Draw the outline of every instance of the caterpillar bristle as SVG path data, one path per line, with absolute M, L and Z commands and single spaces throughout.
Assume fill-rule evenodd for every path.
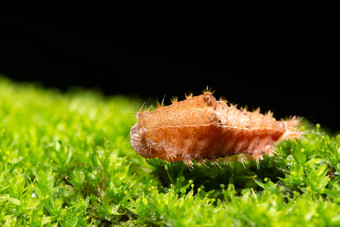
M 303 118 L 301 117 L 295 116 L 291 116 L 287 119 L 283 121 L 286 122 L 288 128 L 292 128 L 300 125 Z
M 221 170 L 222 168 L 220 165 L 218 160 L 215 160 L 211 161 L 210 159 L 210 163 L 211 165 L 219 167 Z
M 147 110 L 145 108 L 146 102 L 143 102 L 143 103 L 138 112 L 137 113 L 137 117 L 138 115 L 139 114 L 144 112 Z
M 193 97 L 193 93 L 189 92 L 189 94 L 186 94 L 185 92 L 185 98 L 188 99 L 192 98 Z
M 240 110 L 246 112 L 248 110 L 248 106 L 247 105 L 245 106 L 240 108 Z
M 177 156 L 175 154 L 171 153 L 165 153 L 165 159 L 169 161 L 174 161 L 172 160 L 176 159 Z
M 163 106 L 158 100 L 157 102 L 156 106 L 157 104 L 156 108 L 159 109 L 163 107 Z
M 267 154 L 271 157 L 278 154 L 278 153 L 273 147 L 270 152 Z
M 225 157 L 224 159 L 224 163 L 227 165 L 231 163 L 232 161 L 230 157 Z
M 178 102 L 178 97 L 172 97 L 171 99 L 171 103 L 174 104 Z
M 273 112 L 269 110 L 270 111 L 266 111 L 268 112 L 264 115 L 271 117 L 273 117 Z
M 225 97 L 221 97 L 220 96 L 219 101 L 226 103 L 228 103 L 228 101 Z
M 190 169 L 194 169 L 194 164 L 192 160 L 190 159 L 187 159 L 183 160 L 185 165 Z
M 209 88 L 209 86 L 208 86 L 202 91 L 203 94 L 207 94 L 207 93 L 212 94 L 216 91 L 211 89 L 213 88 Z
M 248 159 L 247 158 L 244 154 L 239 154 L 238 157 L 238 161 L 241 162 L 245 169 L 245 163 Z
M 236 108 L 240 105 L 237 103 L 230 103 L 230 107 L 232 107 Z
M 210 167 L 206 164 L 206 160 L 202 159 L 197 162 L 199 163 L 197 164 L 202 165 L 209 169 Z
M 261 154 L 259 155 L 255 158 L 257 166 L 257 167 L 259 170 L 260 160 L 263 160 L 263 156 Z
M 260 111 L 260 107 L 259 107 L 252 112 L 254 113 L 258 113 L 259 115 Z

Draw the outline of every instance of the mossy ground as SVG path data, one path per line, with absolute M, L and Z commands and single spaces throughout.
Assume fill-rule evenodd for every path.
M 304 120 L 301 130 L 308 130 L 305 140 L 284 142 L 277 147 L 278 155 L 272 158 L 266 157 L 261 163 L 259 169 L 254 161 L 246 162 L 245 166 L 237 162 L 226 165 L 205 167 L 196 165 L 192 171 L 182 163 L 169 163 L 159 160 L 146 160 L 132 150 L 129 143 L 129 130 L 136 121 L 135 114 L 143 103 L 136 98 L 116 96 L 107 98 L 95 91 L 75 90 L 63 94 L 55 90 L 47 90 L 35 85 L 14 83 L 4 78 L 0 78 L 0 226 L 84 226 L 88 225 L 149 226 L 340 226 L 340 135 L 332 136 L 322 130 L 319 125 L 313 126 Z

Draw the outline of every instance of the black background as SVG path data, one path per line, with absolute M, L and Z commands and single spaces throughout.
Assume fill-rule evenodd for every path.
M 162 16 L 162 11 L 151 17 L 142 13 L 134 16 L 124 14 L 118 16 L 109 10 L 93 12 L 72 11 L 68 12 L 42 12 L 38 14 L 24 11 L 13 11 L 1 12 L 0 29 L 0 73 L 16 81 L 38 81 L 46 87 L 53 87 L 66 90 L 73 86 L 79 86 L 87 88 L 97 88 L 107 95 L 123 94 L 128 95 L 135 94 L 146 100 L 151 99 L 162 100 L 165 95 L 166 103 L 173 95 L 183 99 L 185 93 L 199 94 L 207 85 L 214 90 L 217 97 L 222 96 L 231 102 L 252 108 L 260 106 L 263 111 L 272 110 L 278 119 L 294 115 L 302 116 L 315 123 L 319 123 L 334 132 L 339 130 L 338 111 L 338 81 L 339 73 L 335 47 L 334 29 L 329 22 L 333 19 L 315 13 L 291 19 L 291 15 L 283 15 L 273 19 L 274 14 L 267 16 L 254 15 L 247 18 L 237 17 L 224 18 L 203 14 L 178 19 L 176 15 Z

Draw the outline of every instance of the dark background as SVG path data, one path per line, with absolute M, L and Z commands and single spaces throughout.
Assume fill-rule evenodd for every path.
M 263 111 L 272 110 L 278 119 L 293 115 L 303 116 L 314 123 L 319 123 L 334 132 L 339 130 L 338 109 L 339 97 L 338 90 L 339 64 L 336 58 L 334 30 L 325 17 L 315 14 L 289 20 L 290 16 L 279 17 L 274 19 L 270 16 L 266 17 L 230 18 L 225 21 L 218 17 L 212 17 L 202 14 L 174 21 L 175 16 L 163 20 L 162 13 L 148 18 L 142 14 L 134 17 L 128 15 L 118 16 L 106 12 L 86 13 L 72 11 L 60 13 L 45 12 L 37 14 L 23 11 L 19 12 L 1 12 L 0 29 L 0 73 L 16 81 L 28 81 L 39 82 L 44 86 L 66 90 L 73 86 L 99 89 L 107 95 L 122 94 L 127 95 L 137 95 L 146 100 L 153 99 L 162 100 L 165 95 L 166 104 L 173 95 L 184 99 L 184 93 L 192 92 L 197 95 L 207 86 L 215 90 L 216 97 L 223 96 L 231 102 L 252 108 L 260 106 Z

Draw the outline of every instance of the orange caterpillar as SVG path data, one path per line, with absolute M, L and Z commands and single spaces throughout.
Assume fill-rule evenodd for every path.
M 192 160 L 197 160 L 199 165 L 207 159 L 214 163 L 219 160 L 232 161 L 242 161 L 255 159 L 257 161 L 261 160 L 265 154 L 272 155 L 275 153 L 274 146 L 287 139 L 302 137 L 303 132 L 292 129 L 299 124 L 300 119 L 294 117 L 289 120 L 277 121 L 269 111 L 265 116 L 258 111 L 252 112 L 237 109 L 235 106 L 226 104 L 223 100 L 217 101 L 210 91 L 206 91 L 201 95 L 193 97 L 192 95 L 188 96 L 186 100 L 178 102 L 176 99 L 171 106 L 159 106 L 155 111 L 147 112 L 139 112 L 137 115 L 139 122 L 132 127 L 130 134 L 130 140 L 132 147 L 137 153 L 146 158 L 154 158 L 158 157 L 167 161 L 183 161 L 188 165 L 193 166 Z

